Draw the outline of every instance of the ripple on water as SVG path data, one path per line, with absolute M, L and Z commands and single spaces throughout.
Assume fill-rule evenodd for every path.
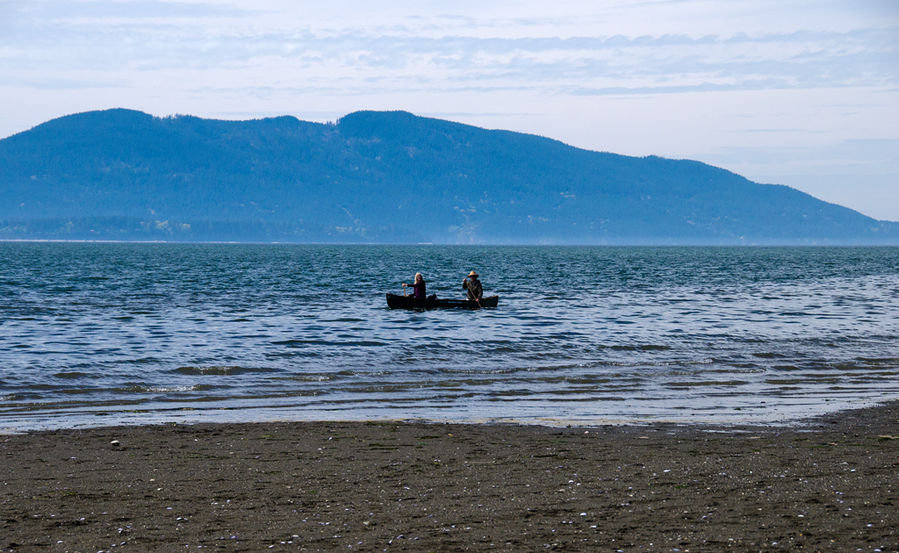
M 284 410 L 284 417 L 351 416 L 432 417 L 438 408 L 444 418 L 588 420 L 592 417 L 675 416 L 778 417 L 899 396 L 899 322 L 890 315 L 899 311 L 899 248 L 629 248 L 407 247 L 73 244 L 0 244 L 0 282 L 18 298 L 15 309 L 3 308 L 0 350 L 5 352 L 2 385 L 4 407 L 22 405 L 48 416 L 61 405 L 100 406 L 111 422 L 120 405 L 136 401 L 149 412 L 159 400 L 167 411 L 247 413 Z M 477 266 L 487 288 L 503 295 L 499 309 L 470 312 L 403 312 L 387 310 L 383 294 L 422 268 L 432 290 L 442 297 L 459 297 L 458 276 Z M 573 280 L 583 295 L 557 292 L 565 280 Z
M 53 375 L 54 377 L 62 379 L 78 379 L 89 378 L 92 376 L 88 373 L 77 371 L 61 371 L 63 372 L 58 372 Z
M 267 367 L 218 366 L 204 366 L 202 367 L 188 366 L 172 369 L 169 373 L 184 375 L 212 375 L 227 376 L 257 373 L 274 373 L 281 372 L 283 369 Z

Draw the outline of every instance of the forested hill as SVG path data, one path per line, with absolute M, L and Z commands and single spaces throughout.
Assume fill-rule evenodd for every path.
M 159 118 L 131 110 L 115 109 L 61 117 L 0 141 L 0 239 L 88 239 L 202 241 L 573 244 L 774 244 L 899 243 L 899 223 L 881 222 L 784 186 L 757 184 L 731 172 L 694 161 L 631 157 L 578 149 L 547 138 L 481 128 L 399 112 L 356 112 L 332 124 L 317 124 L 284 117 L 245 121 L 208 120 L 189 116 Z

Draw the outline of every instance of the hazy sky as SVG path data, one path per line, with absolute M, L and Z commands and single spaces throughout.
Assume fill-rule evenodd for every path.
M 359 109 L 401 110 L 493 128 L 503 128 L 548 136 L 582 148 L 627 154 L 696 159 L 732 170 L 758 182 L 789 185 L 880 219 L 899 221 L 899 0 L 682 0 L 424 1 L 184 0 L 172 2 L 149 0 L 0 0 L 0 138 L 25 130 L 54 117 L 89 110 L 124 106 L 158 115 L 187 114 L 234 120 L 288 114 L 307 120 L 328 121 Z

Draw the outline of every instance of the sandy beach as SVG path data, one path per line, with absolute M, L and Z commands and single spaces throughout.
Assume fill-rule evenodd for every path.
M 794 427 L 726 428 L 665 425 L 584 428 L 398 423 L 289 423 L 145 426 L 40 432 L 0 437 L 0 551 L 275 551 L 693 551 L 899 551 L 899 402 L 882 407 L 841 413 Z

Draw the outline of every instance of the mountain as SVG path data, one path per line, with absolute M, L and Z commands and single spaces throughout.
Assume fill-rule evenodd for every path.
M 757 184 L 729 171 L 693 161 L 634 157 L 578 149 L 547 138 L 499 130 L 491 130 L 399 112 L 356 112 L 330 124 L 310 123 L 289 116 L 248 121 L 224 121 L 185 116 L 158 118 L 133 110 L 115 109 L 64 116 L 0 141 L 0 239 L 99 239 L 197 241 L 585 244 L 776 244 L 899 243 L 899 223 L 881 222 L 785 186 Z

